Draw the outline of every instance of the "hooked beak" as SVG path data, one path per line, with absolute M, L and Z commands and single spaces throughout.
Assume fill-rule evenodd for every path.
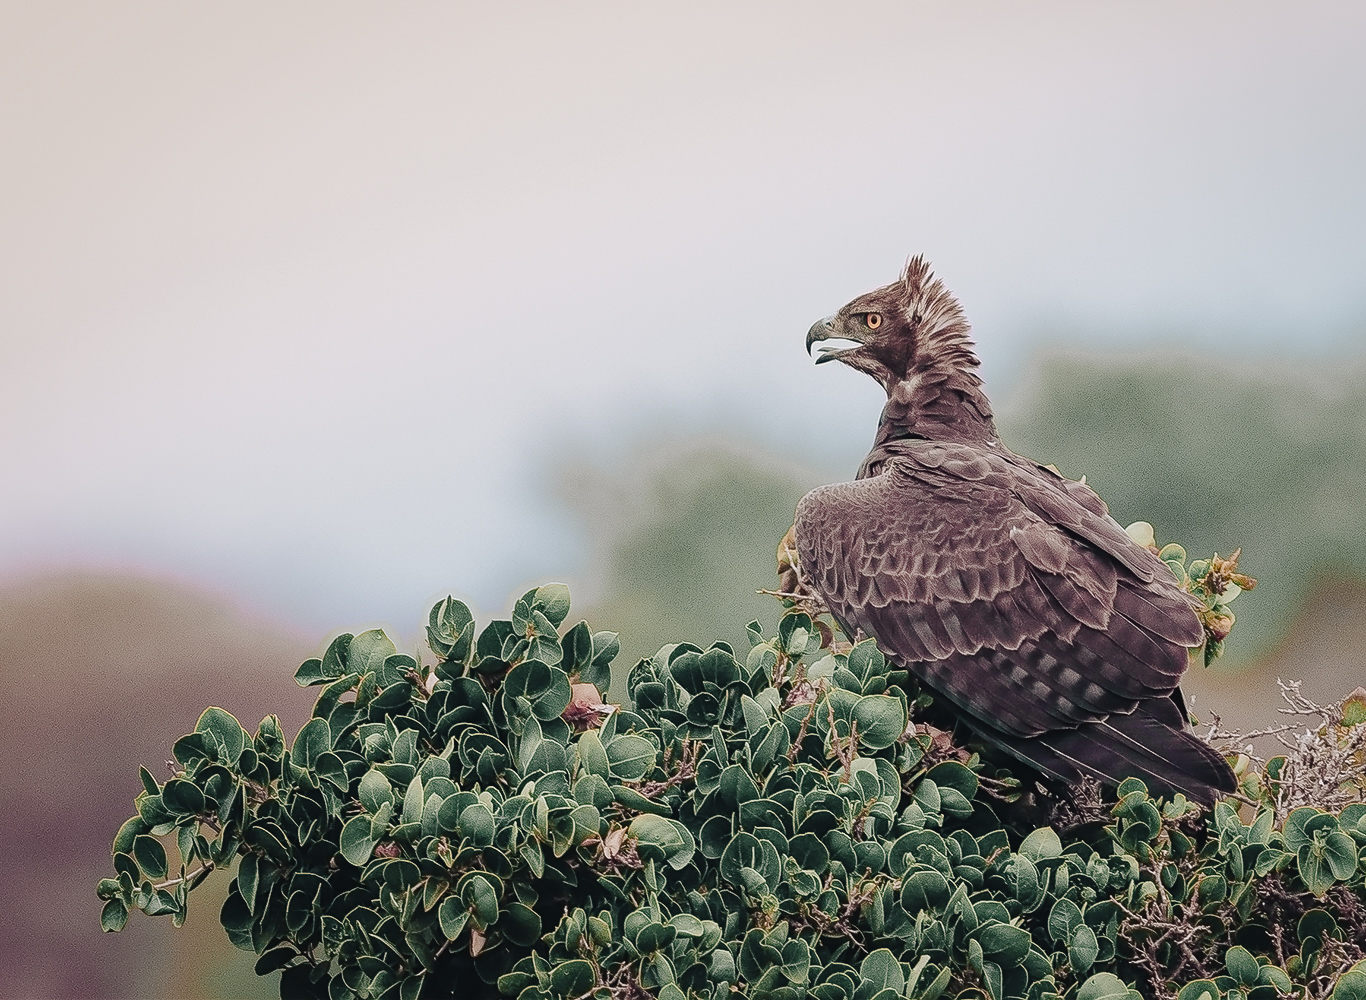
M 836 316 L 829 316 L 813 324 L 806 337 L 806 349 L 810 355 L 815 342 L 833 339 L 852 341 L 855 346 L 842 349 L 830 346 L 823 347 L 821 355 L 815 359 L 817 364 L 837 359 L 862 346 L 862 341 L 843 333 L 836 333 Z

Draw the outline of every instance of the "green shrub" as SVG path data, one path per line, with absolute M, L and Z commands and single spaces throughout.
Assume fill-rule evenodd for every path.
M 448 598 L 430 611 L 431 666 L 398 651 L 380 631 L 340 636 L 295 674 L 299 684 L 322 686 L 312 717 L 289 746 L 273 715 L 251 736 L 230 714 L 211 707 L 174 747 L 175 773 L 162 784 L 143 769 L 144 791 L 114 841 L 114 877 L 99 882 L 105 930 L 121 929 L 131 908 L 184 921 L 189 890 L 240 858 L 221 920 L 232 942 L 259 955 L 258 973 L 282 970 L 282 997 L 405 998 L 481 995 L 539 998 L 746 997 L 879 1000 L 965 996 L 1100 1000 L 1138 996 L 1270 1000 L 1281 995 L 1366 999 L 1366 804 L 1295 808 L 1277 822 L 1286 758 L 1262 771 L 1240 760 L 1245 803 L 1224 802 L 1208 815 L 1186 801 L 1157 802 L 1132 778 L 1104 805 L 1091 789 L 1053 795 L 937 726 L 934 703 L 866 641 L 848 647 L 802 610 L 790 607 L 771 636 L 751 622 L 748 650 L 673 644 L 630 669 L 631 709 L 602 705 L 618 640 L 581 622 L 568 629 L 569 592 L 554 583 L 526 593 L 507 619 L 477 629 L 466 606 Z M 1184 574 L 1184 553 L 1163 554 Z

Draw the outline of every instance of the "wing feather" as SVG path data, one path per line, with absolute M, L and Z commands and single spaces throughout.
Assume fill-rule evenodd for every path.
M 797 537 L 801 558 L 835 615 L 877 637 L 885 652 L 926 680 L 966 712 L 1013 737 L 1028 737 L 1133 711 L 1141 703 L 1170 694 L 1186 667 L 1186 646 L 1198 643 L 1202 632 L 1190 604 L 1157 558 L 1128 538 L 1089 491 L 1012 457 L 954 443 L 907 441 L 876 477 L 812 490 L 797 508 Z
M 1059 781 L 1074 782 L 1083 776 L 1111 782 L 1119 775 L 1141 777 L 1152 793 L 1169 797 L 1179 791 L 1209 807 L 1221 793 L 1232 792 L 1237 785 L 1221 753 L 1179 726 L 1179 713 L 1169 697 L 1144 701 L 1133 713 L 1114 715 L 1097 724 L 1056 731 L 1031 740 L 1014 739 L 978 727 L 982 736 Z

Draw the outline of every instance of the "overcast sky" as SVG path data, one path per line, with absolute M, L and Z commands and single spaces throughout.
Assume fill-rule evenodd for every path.
M 407 633 L 429 599 L 453 590 L 494 611 L 522 583 L 583 573 L 588 554 L 551 502 L 534 494 L 550 460 L 618 446 L 662 422 L 683 432 L 721 428 L 763 443 L 785 436 L 856 466 L 881 400 L 856 373 L 813 368 L 801 348 L 806 327 L 924 251 L 966 305 L 993 385 L 1004 391 L 1039 337 L 1113 346 L 1176 343 L 1271 359 L 1357 355 L 1366 341 L 1366 8 L 1359 3 L 689 4 L 8 3 L 0 20 L 0 586 L 57 569 L 126 569 L 195 582 L 308 629 L 391 621 Z M 821 404 L 795 410 L 783 400 L 816 393 Z

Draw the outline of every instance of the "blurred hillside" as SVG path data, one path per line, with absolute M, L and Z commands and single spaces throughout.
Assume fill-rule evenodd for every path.
M 252 975 L 252 958 L 231 948 L 218 925 L 218 909 L 226 895 L 226 878 L 211 879 L 191 903 L 190 919 L 179 932 L 164 920 L 133 920 L 119 936 L 100 933 L 94 884 L 108 873 L 111 836 L 132 813 L 140 764 L 164 778 L 171 743 L 193 727 L 201 710 L 211 704 L 223 706 L 252 728 L 267 712 L 277 713 L 291 738 L 308 716 L 311 697 L 292 683 L 293 666 L 312 653 L 316 642 L 251 618 L 218 597 L 176 583 L 106 575 L 69 575 L 15 581 L 0 591 L 0 696 L 5 706 L 6 766 L 0 770 L 0 854 L 6 861 L 7 906 L 0 908 L 0 965 L 5 971 L 2 995 L 26 998 L 144 997 L 153 998 L 277 996 L 275 986 Z

